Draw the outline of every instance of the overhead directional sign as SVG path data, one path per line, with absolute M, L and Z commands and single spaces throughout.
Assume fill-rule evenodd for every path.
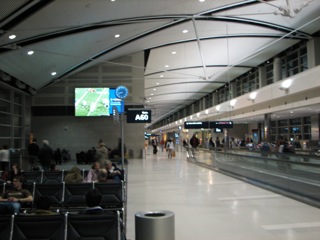
M 142 109 L 140 110 L 128 110 L 127 113 L 127 123 L 151 123 L 151 110 L 148 110 Z
M 187 129 L 199 129 L 203 128 L 205 129 L 209 128 L 208 122 L 196 121 L 188 121 L 184 123 L 184 128 Z
M 214 122 L 209 122 L 210 129 L 211 128 L 233 128 L 233 121 L 212 121 Z
M 209 129 L 220 128 L 220 129 L 225 128 L 233 128 L 233 121 L 210 121 L 212 122 L 204 121 L 188 121 L 184 123 L 184 128 L 187 129 L 201 129 L 201 128 L 205 129 Z

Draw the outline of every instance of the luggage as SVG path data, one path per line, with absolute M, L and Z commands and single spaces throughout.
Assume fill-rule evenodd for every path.
M 157 154 L 158 150 L 159 149 L 155 148 L 153 150 L 153 154 Z

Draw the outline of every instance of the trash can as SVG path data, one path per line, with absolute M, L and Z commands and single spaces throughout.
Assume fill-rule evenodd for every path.
M 175 238 L 174 216 L 174 212 L 164 210 L 162 211 L 140 211 L 135 214 L 135 240 L 174 240 Z

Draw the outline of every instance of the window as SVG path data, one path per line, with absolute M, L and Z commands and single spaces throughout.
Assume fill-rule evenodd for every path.
M 213 103 L 212 98 L 212 94 L 213 96 L 212 92 L 211 94 L 206 95 L 205 100 L 205 108 L 209 108 L 213 106 L 212 101 Z
M 10 123 L 10 114 L 8 113 L 1 113 L 0 111 L 0 125 L 4 124 L 5 125 L 9 125 Z
M 1 100 L 0 101 L 0 112 L 10 113 L 11 112 L 10 109 L 10 103 L 9 101 Z
M 218 103 L 222 103 L 227 101 L 231 99 L 230 93 L 230 89 L 229 86 L 225 85 L 225 86 L 219 89 L 218 92 Z
M 259 88 L 259 73 L 258 69 L 255 69 L 243 75 L 237 79 L 235 83 L 236 89 L 236 95 L 237 97 L 245 94 L 255 90 Z
M 294 119 L 290 119 L 290 125 L 301 125 L 301 118 L 296 118 Z
M 267 85 L 272 84 L 274 81 L 273 67 L 273 63 L 269 64 L 266 67 L 266 79 Z
M 281 65 L 282 79 L 298 74 L 298 73 L 308 69 L 307 52 L 306 42 L 302 42 L 304 43 L 298 43 L 300 44 L 294 46 L 287 52 L 281 58 Z
M 281 126 L 279 127 L 286 126 L 288 125 L 288 121 L 286 120 L 279 120 L 279 124 L 277 125 Z

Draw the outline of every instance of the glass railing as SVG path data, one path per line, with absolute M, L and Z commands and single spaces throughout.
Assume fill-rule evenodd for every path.
M 320 158 L 316 156 L 304 156 L 287 153 L 267 153 L 255 151 L 231 150 L 225 151 L 211 151 L 209 154 L 205 152 L 197 155 L 195 155 L 194 162 L 220 171 L 249 181 L 255 184 L 262 185 L 266 187 L 292 197 L 312 205 L 319 207 L 320 205 Z

